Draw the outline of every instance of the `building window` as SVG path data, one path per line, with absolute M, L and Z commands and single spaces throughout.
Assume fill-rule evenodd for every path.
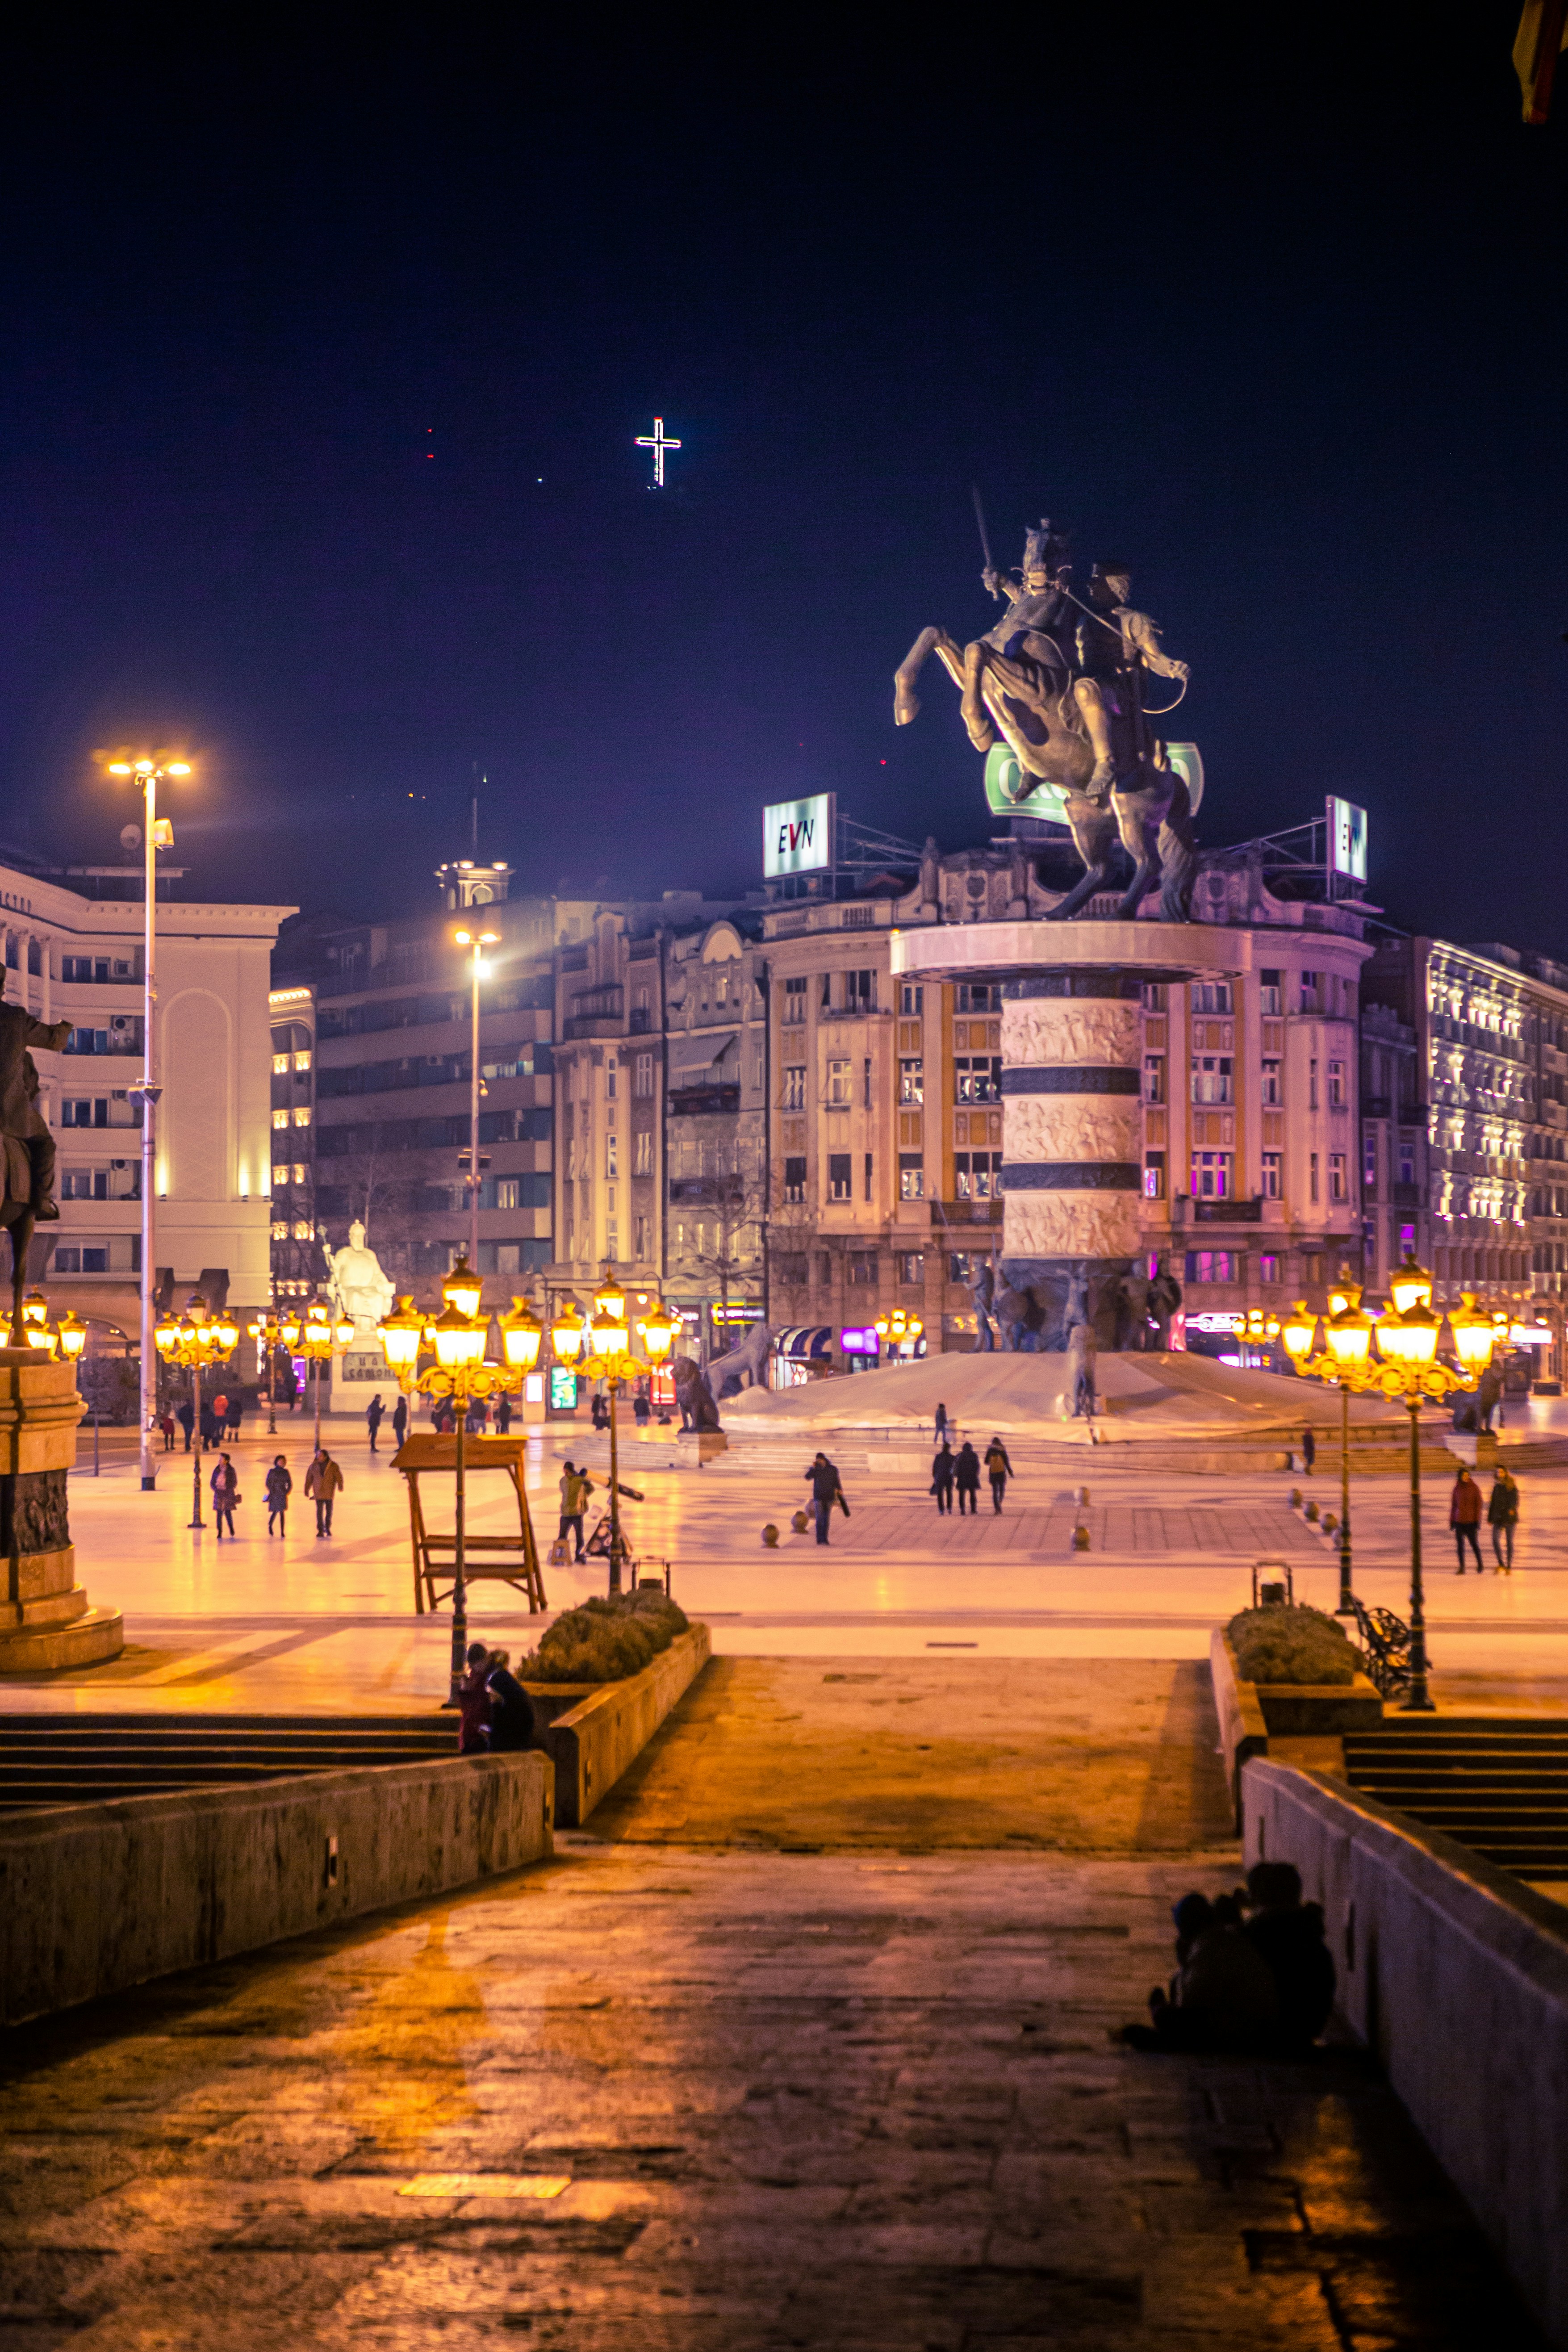
M 805 1252 L 782 1252 L 774 1255 L 772 1263 L 775 1280 L 782 1286 L 792 1288 L 805 1288 L 808 1280 L 808 1259 Z
M 1347 1155 L 1342 1152 L 1331 1152 L 1329 1156 L 1330 1197 L 1331 1202 L 1342 1203 L 1348 1200 Z
M 650 1054 L 639 1054 L 635 1057 L 634 1073 L 634 1094 L 638 1098 L 651 1098 L 654 1093 L 654 1056 Z
M 921 1153 L 900 1153 L 899 1158 L 900 1196 L 902 1201 L 919 1201 L 924 1199 L 923 1158 Z
M 1363 1137 L 1363 1187 L 1368 1194 L 1374 1194 L 1376 1190 L 1378 1160 L 1377 1140 L 1374 1134 L 1369 1133 Z
M 1168 1007 L 1168 984 L 1146 982 L 1142 983 L 1140 992 L 1142 1009 L 1147 1013 L 1164 1013 Z
M 806 1183 L 806 1158 L 803 1156 L 786 1157 L 784 1165 L 784 1200 L 786 1204 L 801 1204 L 805 1202 Z
M 617 1158 L 618 1147 L 618 1139 L 613 1132 L 605 1137 L 605 1177 L 613 1181 L 618 1174 Z
M 1317 1058 L 1310 1058 L 1309 1065 L 1309 1109 L 1315 1112 L 1319 1108 L 1319 1066 Z
M 310 1049 L 298 1049 L 293 1054 L 293 1066 L 296 1071 L 307 1072 L 311 1068 L 312 1056 Z
M 1262 1066 L 1261 1102 L 1266 1107 L 1279 1107 L 1282 1101 L 1282 1065 L 1279 1059 L 1264 1059 Z
M 805 1066 L 793 1065 L 784 1066 L 782 1108 L 786 1111 L 800 1111 L 805 1108 Z
M 1412 1185 L 1415 1182 L 1415 1147 L 1413 1143 L 1401 1141 L 1398 1155 L 1399 1174 L 1398 1181 L 1402 1185 Z
M 829 1108 L 848 1108 L 851 1100 L 851 1064 L 847 1060 L 830 1060 L 827 1066 L 827 1104 Z
M 1203 1250 L 1185 1253 L 1185 1280 L 1190 1286 L 1230 1285 L 1242 1279 L 1241 1254 L 1227 1250 Z
M 638 1216 L 636 1221 L 636 1255 L 638 1261 L 646 1261 L 649 1255 L 649 1219 L 646 1216 Z
M 1277 1254 L 1264 1253 L 1258 1256 L 1258 1280 L 1264 1284 L 1277 1284 L 1280 1279 L 1280 1262 Z
M 992 1056 L 959 1056 L 954 1059 L 954 1100 L 959 1104 L 995 1102 L 1001 1099 L 1001 1055 Z
M 923 1013 L 923 984 L 904 982 L 900 991 L 900 1013 L 907 1016 L 918 1016 Z
M 636 1134 L 634 1139 L 634 1174 L 639 1176 L 649 1176 L 652 1171 L 652 1155 L 653 1135 L 651 1129 L 642 1129 Z
M 994 984 L 957 983 L 954 992 L 954 1011 L 959 1013 L 1000 1012 L 1002 1004 L 1001 987 L 999 983 Z
M 989 1199 L 1000 1192 L 999 1177 L 1002 1164 L 1002 1154 L 983 1152 L 961 1153 L 954 1154 L 955 1197 L 962 1199 Z
M 807 979 L 803 976 L 786 978 L 782 1021 L 784 1025 L 804 1025 L 806 1016 Z
M 1233 1154 L 1228 1151 L 1204 1150 L 1192 1153 L 1190 1191 L 1194 1199 L 1228 1199 L 1233 1197 Z
M 900 1253 L 895 1260 L 899 1283 L 907 1287 L 919 1287 L 924 1285 L 924 1256 L 922 1252 Z
M 274 1129 L 287 1129 L 289 1124 L 288 1109 L 275 1109 L 272 1114 L 272 1123 Z
M 290 1066 L 290 1055 L 286 1052 L 275 1053 L 272 1058 L 273 1075 L 287 1075 Z
M 1261 1197 L 1268 1200 L 1279 1200 L 1282 1196 L 1282 1176 L 1283 1156 L 1279 1151 L 1265 1151 L 1261 1157 Z
M 312 1238 L 313 1229 L 310 1220 L 300 1219 L 294 1222 L 292 1229 L 293 1237 L 296 1241 L 308 1242 Z
M 828 1155 L 828 1196 L 832 1202 L 848 1202 L 852 1197 L 851 1155 L 847 1153 Z
M 847 1013 L 865 1013 L 873 1010 L 875 1005 L 875 973 L 873 970 L 850 970 L 843 974 L 843 1009 Z
M 297 1107 L 292 1112 L 292 1124 L 297 1129 L 306 1129 L 310 1126 L 312 1114 L 310 1107 Z
M 848 1285 L 856 1286 L 875 1287 L 877 1283 L 877 1258 L 873 1253 L 851 1251 L 846 1256 L 846 1280 Z
M 1314 1151 L 1309 1155 L 1309 1198 L 1311 1204 L 1317 1204 L 1320 1200 L 1320 1155 Z
M 612 1056 L 605 1064 L 605 1096 L 607 1100 L 616 1100 L 617 1093 L 617 1081 L 618 1066 L 616 1059 Z
M 270 1232 L 272 1240 L 282 1241 L 287 1240 L 289 1233 L 289 1225 L 287 1220 L 276 1220 L 271 1223 Z M 57 1250 L 56 1256 L 59 1255 Z
M 1316 1013 L 1319 1009 L 1319 975 L 1317 971 L 1304 969 L 1300 973 L 1300 1010 L 1303 1013 Z
M 920 1106 L 923 1104 L 923 1058 L 906 1058 L 900 1061 L 900 1104 L 905 1106 Z
M 868 1055 L 863 1061 L 863 1107 L 869 1111 L 872 1106 L 872 1061 Z
M 1283 1013 L 1283 977 L 1281 970 L 1264 968 L 1259 971 L 1259 1008 L 1261 1015 L 1279 1016 Z
M 1331 1109 L 1340 1109 L 1346 1107 L 1344 1081 L 1344 1065 L 1342 1061 L 1331 1059 L 1328 1065 L 1328 1105 Z
M 59 1246 L 55 1250 L 52 1262 L 55 1269 L 61 1273 L 107 1273 L 109 1269 L 109 1251 L 107 1246 Z
M 499 1210 L 517 1210 L 520 1206 L 520 1181 L 516 1178 L 497 1178 L 494 1182 L 494 1207 Z
M 1165 1060 L 1164 1055 L 1146 1055 L 1143 1059 L 1143 1076 L 1142 1099 L 1148 1104 L 1161 1104 L 1166 1101 Z
M 1233 1011 L 1232 987 L 1228 981 L 1193 982 L 1191 989 L 1191 1009 L 1194 1013 L 1207 1014 L 1227 1014 Z
M 1234 1100 L 1233 1058 L 1229 1056 L 1205 1055 L 1192 1056 L 1192 1100 L 1199 1104 L 1231 1104 Z
M 1143 1169 L 1143 1196 L 1152 1201 L 1165 1198 L 1166 1180 L 1166 1158 L 1164 1152 L 1150 1152 L 1145 1155 Z

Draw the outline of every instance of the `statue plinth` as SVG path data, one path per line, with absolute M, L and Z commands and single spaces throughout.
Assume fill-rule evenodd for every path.
M 5 1580 L 0 1596 L 0 1674 L 29 1674 L 95 1663 L 119 1654 L 124 1645 L 122 1617 L 116 1610 L 92 1603 L 75 1578 L 75 1552 L 68 1535 L 67 1475 L 76 1459 L 78 1424 L 82 1410 L 71 1364 L 53 1361 L 32 1349 L 0 1348 L 0 1555 Z

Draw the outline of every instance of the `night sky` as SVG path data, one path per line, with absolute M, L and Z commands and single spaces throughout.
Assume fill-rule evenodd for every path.
M 758 878 L 762 803 L 830 786 L 862 821 L 958 847 L 991 831 L 952 690 L 933 666 L 917 725 L 893 728 L 890 673 L 925 622 L 970 636 L 989 624 L 969 488 L 979 483 L 1003 563 L 1043 511 L 1071 528 L 1080 580 L 1096 554 L 1118 553 L 1195 682 L 1173 731 L 1197 740 L 1209 770 L 1203 840 L 1230 842 L 1310 817 L 1331 790 L 1370 809 L 1373 898 L 1411 927 L 1568 953 L 1563 782 L 1568 745 L 1568 499 L 1563 483 L 1564 120 L 1526 131 L 1509 60 L 1518 2 L 1467 11 L 999 10 L 976 18 L 746 16 L 735 34 L 643 16 L 521 13 L 505 35 L 464 11 L 395 16 L 356 36 L 274 16 L 163 34 L 143 11 L 7 56 L 0 387 L 0 834 L 37 854 L 107 861 L 132 809 L 95 776 L 94 748 L 144 741 L 189 747 L 202 771 L 173 809 L 186 888 L 369 917 L 429 904 L 433 862 L 467 852 L 472 772 L 487 774 L 480 845 L 546 890 L 743 889 Z M 660 494 L 634 440 L 658 413 L 684 443 Z

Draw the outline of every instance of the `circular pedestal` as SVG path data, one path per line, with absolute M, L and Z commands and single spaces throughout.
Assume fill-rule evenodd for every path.
M 80 1615 L 68 1622 L 0 1632 L 0 1674 L 29 1675 L 100 1663 L 119 1655 L 125 1646 L 121 1612 L 107 1607 L 88 1603 Z

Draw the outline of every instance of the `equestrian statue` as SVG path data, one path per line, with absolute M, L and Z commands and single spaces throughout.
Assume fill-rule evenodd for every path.
M 1189 666 L 1165 654 L 1153 619 L 1132 605 L 1130 568 L 1121 561 L 1095 564 L 1083 599 L 1073 591 L 1063 540 L 1047 519 L 1027 533 L 1017 583 L 993 567 L 982 524 L 984 588 L 1007 609 L 991 629 L 964 646 L 937 625 L 923 628 L 895 676 L 895 721 L 908 725 L 921 709 L 915 682 L 933 652 L 959 687 L 963 721 L 973 745 L 984 754 L 1004 741 L 1018 761 L 1020 802 L 1044 782 L 1056 787 L 1085 873 L 1049 918 L 1068 920 L 1108 886 L 1118 840 L 1133 860 L 1134 870 L 1117 913 L 1130 920 L 1158 881 L 1163 920 L 1188 920 L 1196 854 L 1188 789 L 1151 726 L 1143 687 L 1147 673 L 1187 687 Z

